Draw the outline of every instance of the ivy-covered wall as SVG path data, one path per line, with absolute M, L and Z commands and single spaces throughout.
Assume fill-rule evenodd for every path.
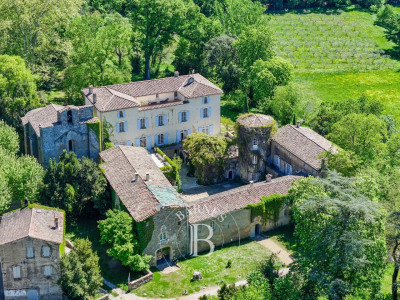
M 280 194 L 274 194 L 267 197 L 265 195 L 258 204 L 250 204 L 245 208 L 251 210 L 251 219 L 253 220 L 256 216 L 261 216 L 263 225 L 269 222 L 273 222 L 275 225 L 278 222 L 281 210 L 282 210 L 285 204 L 289 202 L 289 196 Z
M 100 146 L 100 151 L 102 151 L 101 134 L 101 123 L 100 121 L 96 116 L 97 122 L 93 123 L 87 123 L 88 129 L 94 132 L 98 140 L 98 142 Z

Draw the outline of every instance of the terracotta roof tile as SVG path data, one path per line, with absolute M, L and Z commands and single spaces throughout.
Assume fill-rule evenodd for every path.
M 192 74 L 190 75 L 184 75 L 176 77 L 169 77 L 157 79 L 140 81 L 93 88 L 93 91 L 96 95 L 96 108 L 100 111 L 109 111 L 140 106 L 139 101 L 135 98 L 139 97 L 164 93 L 177 92 L 188 98 L 192 98 L 210 95 L 221 94 L 223 91 L 201 75 L 199 74 Z M 89 88 L 84 88 L 82 92 L 93 104 L 93 94 L 89 94 Z
M 272 140 L 303 161 L 318 171 L 321 167 L 321 159 L 317 157 L 322 153 L 328 151 L 333 151 L 333 153 L 338 151 L 337 147 L 335 146 L 329 141 L 311 129 L 306 127 L 301 126 L 299 127 L 292 125 L 286 125 L 286 126 L 279 128 L 276 134 L 272 138 Z
M 251 115 L 247 115 L 239 116 L 237 122 L 241 125 L 249 127 L 259 127 L 263 126 L 268 125 L 275 122 L 273 118 L 271 116 L 260 114 L 249 114 Z
M 21 118 L 23 125 L 30 123 L 36 134 L 40 137 L 40 131 L 39 127 L 47 127 L 51 126 L 58 121 L 57 116 L 57 112 L 63 110 L 64 106 L 52 104 L 50 105 L 32 110 L 28 112 L 25 116 Z
M 193 224 L 210 218 L 214 218 L 243 208 L 250 204 L 254 204 L 259 202 L 263 196 L 267 196 L 278 193 L 286 195 L 291 187 L 292 182 L 302 177 L 298 176 L 294 176 L 290 175 L 290 176 L 279 177 L 269 182 L 261 182 L 247 185 L 234 189 L 192 202 L 189 207 L 189 222 Z
M 63 243 L 63 228 L 64 224 L 63 220 L 64 216 L 62 212 L 40 208 L 31 208 L 33 209 L 25 208 L 27 209 L 17 210 L 3 215 L 0 224 L 0 246 L 26 237 L 29 237 L 59 244 Z M 55 224 L 54 217 L 58 215 L 58 219 L 59 228 L 54 228 Z

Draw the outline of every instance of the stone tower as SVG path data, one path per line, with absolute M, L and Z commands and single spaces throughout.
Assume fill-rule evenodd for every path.
M 270 157 L 270 137 L 276 132 L 277 128 L 276 121 L 270 116 L 259 114 L 246 114 L 239 117 L 237 121 L 238 129 L 239 164 L 239 174 L 243 182 L 255 181 L 253 182 L 264 180 L 268 158 Z

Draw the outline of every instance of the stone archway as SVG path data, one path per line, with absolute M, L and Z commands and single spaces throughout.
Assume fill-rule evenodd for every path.
M 171 258 L 171 247 L 168 246 L 160 249 L 156 251 L 156 262 L 157 266 L 159 266 L 165 264 L 172 265 Z

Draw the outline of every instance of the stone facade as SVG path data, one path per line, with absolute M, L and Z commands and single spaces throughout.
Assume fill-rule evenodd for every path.
M 59 245 L 36 239 L 27 237 L 17 241 L 0 246 L 1 269 L 3 278 L 4 299 L 62 299 L 62 292 L 60 286 L 56 283 L 60 277 L 60 271 L 59 262 L 60 260 Z M 44 257 L 43 255 L 43 247 L 50 247 L 50 257 Z M 34 257 L 28 258 L 27 248 L 33 248 Z M 20 273 L 20 278 L 14 278 L 15 273 L 14 269 L 19 267 Z
M 48 167 L 50 159 L 57 159 L 64 150 L 68 152 L 75 152 L 79 158 L 84 156 L 92 159 L 98 161 L 100 149 L 99 139 L 94 131 L 87 124 L 99 122 L 93 116 L 93 107 L 87 106 L 78 107 L 74 106 L 63 106 L 49 105 L 47 107 L 29 112 L 26 116 L 22 118 L 24 129 L 24 136 L 25 152 L 36 157 L 43 166 Z

